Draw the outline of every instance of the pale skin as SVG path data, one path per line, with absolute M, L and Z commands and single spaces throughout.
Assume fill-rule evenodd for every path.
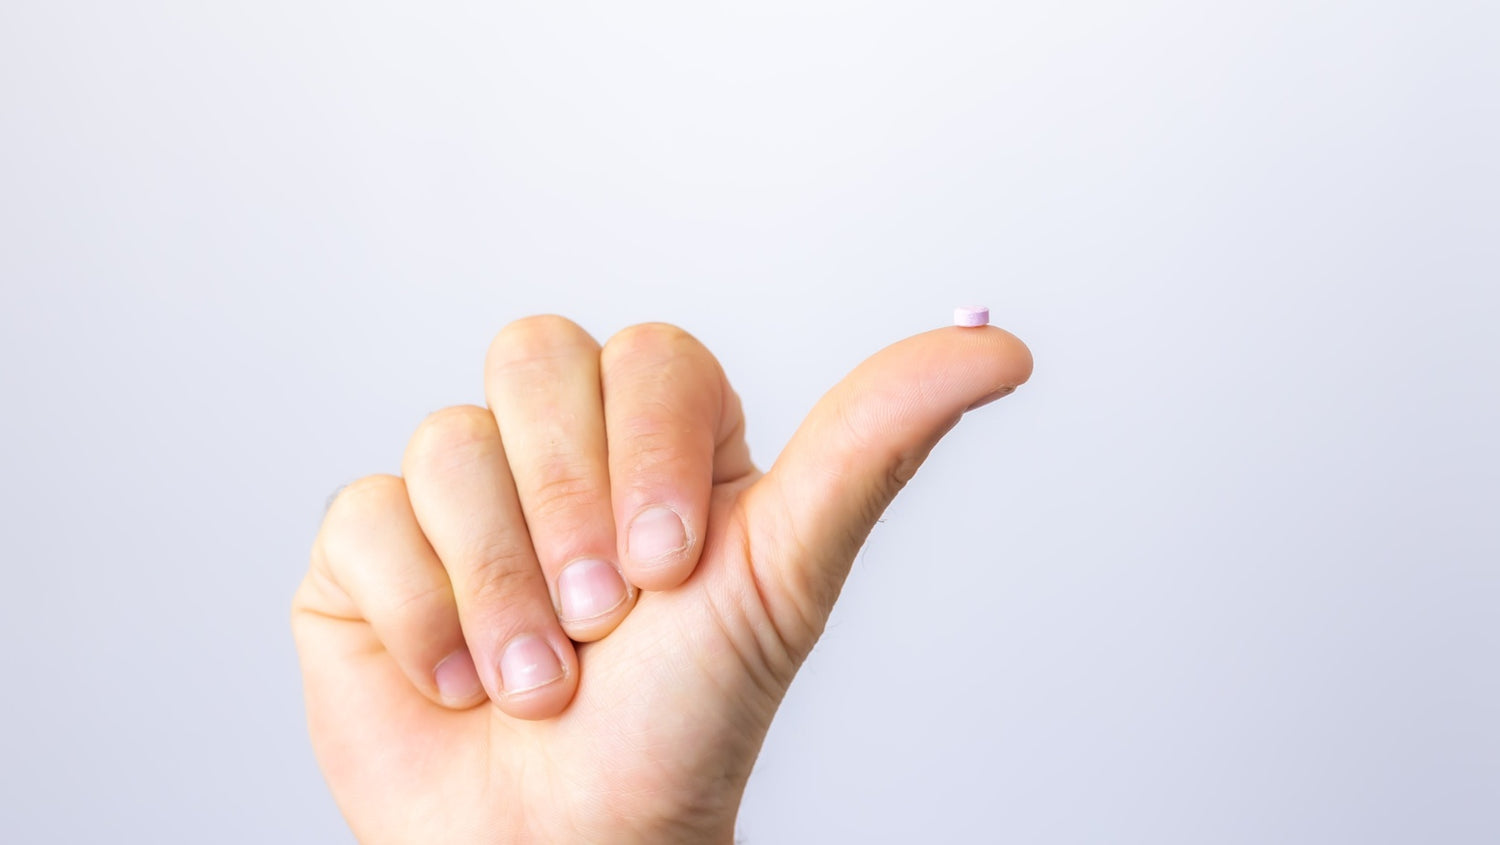
M 369 476 L 346 486 L 328 508 L 292 611 L 314 750 L 342 814 L 362 843 L 731 842 L 740 798 L 774 712 L 820 633 L 859 548 L 886 506 L 965 411 L 1007 394 L 1031 375 L 1031 353 L 1016 337 L 996 327 L 936 329 L 898 342 L 867 359 L 817 403 L 772 467 L 763 473 L 750 459 L 741 404 L 716 360 L 691 334 L 660 323 L 621 330 L 603 345 L 562 316 L 539 316 L 506 325 L 490 346 L 483 373 L 487 407 L 453 406 L 428 416 L 406 446 L 401 476 Z

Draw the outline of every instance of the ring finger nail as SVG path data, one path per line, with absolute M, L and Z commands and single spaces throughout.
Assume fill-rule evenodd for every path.
M 625 601 L 628 595 L 626 586 L 617 569 L 608 562 L 594 559 L 582 559 L 569 564 L 558 576 L 558 589 L 561 620 L 568 622 L 587 620 L 607 614 Z

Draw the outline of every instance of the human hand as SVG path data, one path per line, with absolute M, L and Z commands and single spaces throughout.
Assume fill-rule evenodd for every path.
M 292 624 L 302 664 L 311 739 L 334 796 L 358 838 L 365 843 L 597 842 L 728 842 L 752 763 L 794 674 L 819 636 L 856 553 L 885 507 L 966 409 L 1007 393 L 1031 375 L 1031 354 L 1017 338 L 998 328 L 941 328 L 896 343 L 865 361 L 818 402 L 769 471 L 762 474 L 750 461 L 740 403 L 713 356 L 694 337 L 667 325 L 646 323 L 618 333 L 604 347 L 563 317 L 544 316 L 511 323 L 492 342 L 485 366 L 486 409 L 462 405 L 430 415 L 408 443 L 400 476 L 369 476 L 346 487 L 330 506 L 293 604 Z

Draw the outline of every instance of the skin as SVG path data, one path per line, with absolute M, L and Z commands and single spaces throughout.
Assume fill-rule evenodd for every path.
M 971 409 L 1007 394 L 1031 375 L 1032 358 L 1024 344 L 1000 328 L 942 328 L 901 341 L 870 357 L 819 401 L 768 472 L 750 462 L 741 405 L 713 356 L 692 336 L 664 323 L 631 326 L 602 345 L 565 318 L 541 315 L 505 326 L 489 348 L 485 368 L 486 408 L 457 405 L 427 417 L 406 447 L 401 476 L 370 476 L 345 487 L 331 505 L 312 549 L 310 568 L 293 600 L 292 625 L 300 655 L 312 744 L 338 805 L 362 843 L 610 842 L 731 842 L 739 801 L 774 712 L 819 635 L 859 548 L 882 512 L 936 444 Z M 682 515 L 686 546 L 655 561 L 635 560 L 629 533 L 632 516 L 656 503 Z M 601 585 L 623 572 L 618 602 L 570 603 L 587 618 L 563 618 L 559 576 L 567 562 L 602 560 L 579 568 Z M 554 656 L 562 675 L 548 684 L 545 661 L 508 690 L 499 668 L 503 647 L 517 639 Z

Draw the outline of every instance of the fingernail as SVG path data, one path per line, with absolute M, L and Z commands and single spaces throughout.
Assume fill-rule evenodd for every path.
M 538 688 L 559 680 L 564 673 L 556 654 L 545 640 L 533 634 L 523 634 L 512 639 L 502 654 L 500 661 L 501 678 L 505 693 L 516 693 Z
M 981 398 L 966 408 L 966 412 L 971 411 L 989 404 L 1014 392 L 1015 387 L 1003 387 Z
M 445 703 L 453 705 L 460 704 L 473 700 L 483 689 L 471 656 L 467 649 L 459 649 L 443 659 L 434 670 L 434 679 L 440 695 Z
M 560 607 L 560 617 L 565 621 L 581 621 L 604 615 L 618 607 L 627 597 L 626 586 L 617 569 L 611 564 L 603 560 L 585 559 L 573 562 L 564 568 L 558 577 L 558 591 Z
M 683 550 L 688 544 L 685 525 L 679 515 L 671 509 L 663 506 L 653 506 L 640 512 L 631 523 L 627 540 L 627 551 L 631 559 L 638 563 L 649 563 Z

